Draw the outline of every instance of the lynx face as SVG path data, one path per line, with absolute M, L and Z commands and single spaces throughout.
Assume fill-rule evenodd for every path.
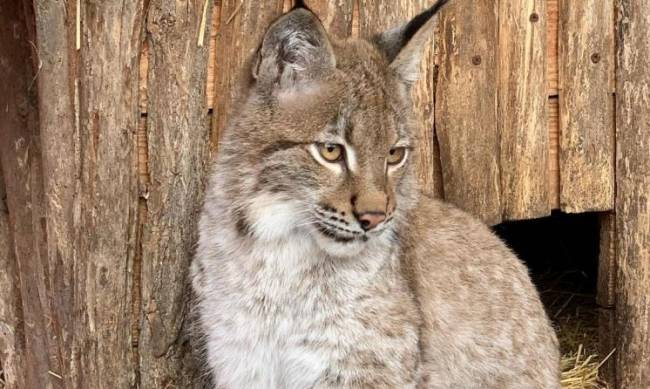
M 330 39 L 314 14 L 305 9 L 296 9 L 277 20 L 269 29 L 253 61 L 249 91 L 242 110 L 229 127 L 225 137 L 221 163 L 236 172 L 223 187 L 232 188 L 233 216 L 240 234 L 252 234 L 260 239 L 272 241 L 297 232 L 313 238 L 323 250 L 335 256 L 348 256 L 379 242 L 388 242 L 393 237 L 402 217 L 415 201 L 417 192 L 412 163 L 415 141 L 410 120 L 409 87 L 419 63 L 419 54 L 427 36 L 416 31 L 422 25 L 402 27 L 377 36 L 373 41 L 356 40 L 337 42 Z

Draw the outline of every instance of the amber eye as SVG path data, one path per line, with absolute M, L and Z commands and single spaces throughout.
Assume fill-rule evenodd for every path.
M 387 158 L 387 161 L 388 165 L 397 165 L 402 162 L 406 155 L 406 149 L 403 147 L 395 147 L 390 149 L 389 154 Z
M 318 144 L 318 149 L 320 154 L 326 161 L 331 162 L 335 162 L 341 159 L 343 155 L 343 149 L 341 145 L 328 143 Z

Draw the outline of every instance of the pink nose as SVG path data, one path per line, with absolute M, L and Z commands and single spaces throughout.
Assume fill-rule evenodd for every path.
M 359 222 L 362 228 L 366 231 L 372 230 L 378 225 L 386 219 L 386 214 L 382 212 L 369 212 L 356 215 Z

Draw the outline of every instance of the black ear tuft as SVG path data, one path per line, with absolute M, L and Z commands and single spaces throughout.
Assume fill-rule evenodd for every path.
M 306 5 L 303 0 L 296 0 L 295 3 L 294 7 L 291 9 L 294 10 L 300 8 L 306 9 L 310 10 L 310 8 L 306 6 Z
M 426 22 L 430 20 L 449 0 L 439 0 L 435 4 L 425 11 L 419 14 L 406 24 L 404 28 L 403 35 L 403 46 L 407 44 Z
M 414 81 L 417 75 L 417 70 L 423 49 L 432 31 L 430 27 L 432 18 L 449 0 L 438 0 L 435 4 L 425 11 L 419 14 L 407 23 L 403 25 L 379 34 L 372 38 L 372 42 L 382 51 L 391 62 L 391 66 L 405 81 L 409 82 Z
M 282 88 L 299 86 L 304 81 L 315 80 L 324 76 L 335 68 L 336 62 L 329 39 L 320 21 L 313 12 L 306 8 L 295 8 L 279 18 L 268 28 L 258 52 L 252 71 L 253 77 L 259 85 L 275 88 Z

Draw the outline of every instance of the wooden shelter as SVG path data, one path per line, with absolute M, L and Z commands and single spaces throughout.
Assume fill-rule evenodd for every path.
M 237 93 L 236 80 L 269 22 L 292 5 L 290 0 L 197 0 L 70 1 L 16 0 L 0 5 L 0 321 L 0 376 L 8 388 L 190 387 L 196 380 L 196 363 L 187 341 L 187 275 L 196 236 L 195 226 L 206 171 Z M 650 387 L 650 75 L 650 0 L 452 0 L 442 13 L 422 65 L 422 78 L 414 89 L 421 146 L 419 176 L 427 193 L 446 199 L 489 223 L 542 217 L 557 209 L 570 213 L 601 212 L 599 294 L 603 350 L 618 349 L 607 371 L 620 389 L 641 389 Z M 428 6 L 434 0 L 307 0 L 334 37 L 364 37 L 402 22 Z

